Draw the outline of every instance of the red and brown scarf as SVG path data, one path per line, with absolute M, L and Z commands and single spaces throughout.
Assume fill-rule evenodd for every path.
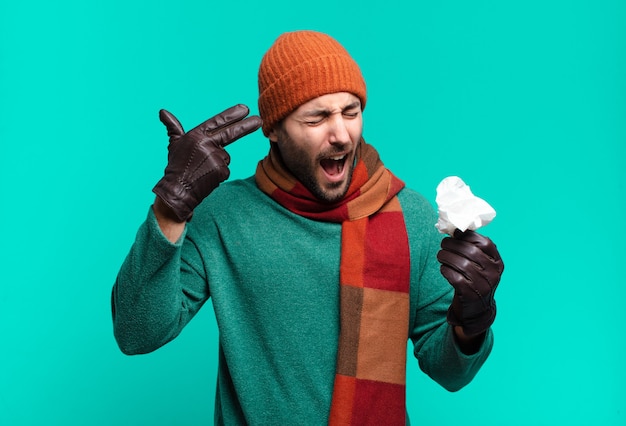
M 410 266 L 408 240 L 402 210 L 396 195 L 405 185 L 385 168 L 374 148 L 362 140 L 357 150 L 358 158 L 349 189 L 344 199 L 334 204 L 322 204 L 284 168 L 278 155 L 272 150 L 266 158 L 259 162 L 256 173 L 256 182 L 260 189 L 290 211 L 315 220 L 342 223 L 340 270 L 340 329 L 336 372 L 329 423 L 333 425 L 359 425 L 372 424 L 405 425 L 405 391 L 406 348 L 409 320 Z

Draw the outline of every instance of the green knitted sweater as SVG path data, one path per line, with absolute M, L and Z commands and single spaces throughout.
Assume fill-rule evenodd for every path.
M 175 338 L 210 296 L 218 324 L 220 352 L 215 407 L 215 424 L 278 424 L 319 425 L 327 423 L 333 386 L 339 328 L 339 261 L 341 224 L 313 221 L 291 213 L 259 190 L 252 178 L 224 183 L 195 210 L 193 219 L 178 242 L 172 245 L 162 234 L 151 209 L 120 271 L 113 289 L 113 311 L 114 333 L 121 350 L 128 355 L 153 351 Z M 398 195 L 405 217 L 411 252 L 411 317 L 406 331 L 422 371 L 448 390 L 455 391 L 469 383 L 487 358 L 493 343 L 491 330 L 478 354 L 467 356 L 459 351 L 445 316 L 452 297 L 452 288 L 440 274 L 436 256 L 441 238 L 434 226 L 436 215 L 428 201 L 412 190 L 404 189 Z

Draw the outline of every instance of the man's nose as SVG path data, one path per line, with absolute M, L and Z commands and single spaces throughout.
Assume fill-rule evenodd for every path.
M 330 117 L 329 124 L 329 143 L 345 143 L 349 141 L 350 137 L 345 120 L 342 114 L 334 114 Z

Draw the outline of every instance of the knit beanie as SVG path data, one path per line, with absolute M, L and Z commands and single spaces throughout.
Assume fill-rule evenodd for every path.
M 281 34 L 265 54 L 261 62 L 258 75 L 259 95 L 258 103 L 260 115 L 263 121 L 263 133 L 268 136 L 274 125 L 280 121 L 301 105 L 319 96 L 339 92 L 349 92 L 360 98 L 362 109 L 366 105 L 366 86 L 359 67 L 349 54 L 336 40 L 325 34 L 313 31 L 297 31 Z

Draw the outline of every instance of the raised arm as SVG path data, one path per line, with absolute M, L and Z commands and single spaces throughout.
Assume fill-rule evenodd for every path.
M 152 351 L 176 337 L 210 295 L 199 254 L 194 252 L 192 243 L 185 245 L 186 222 L 190 220 L 194 210 L 220 183 L 228 178 L 230 158 L 224 147 L 236 140 L 258 129 L 261 125 L 261 119 L 256 116 L 247 117 L 249 110 L 245 105 L 236 105 L 213 117 L 186 133 L 178 120 L 170 112 L 160 110 L 160 119 L 166 127 L 169 135 L 168 162 L 164 175 L 153 189 L 157 196 L 146 221 L 140 228 L 132 248 L 121 268 L 112 292 L 112 311 L 115 337 L 122 351 L 129 354 L 143 353 Z M 188 252 L 184 254 L 185 246 Z

